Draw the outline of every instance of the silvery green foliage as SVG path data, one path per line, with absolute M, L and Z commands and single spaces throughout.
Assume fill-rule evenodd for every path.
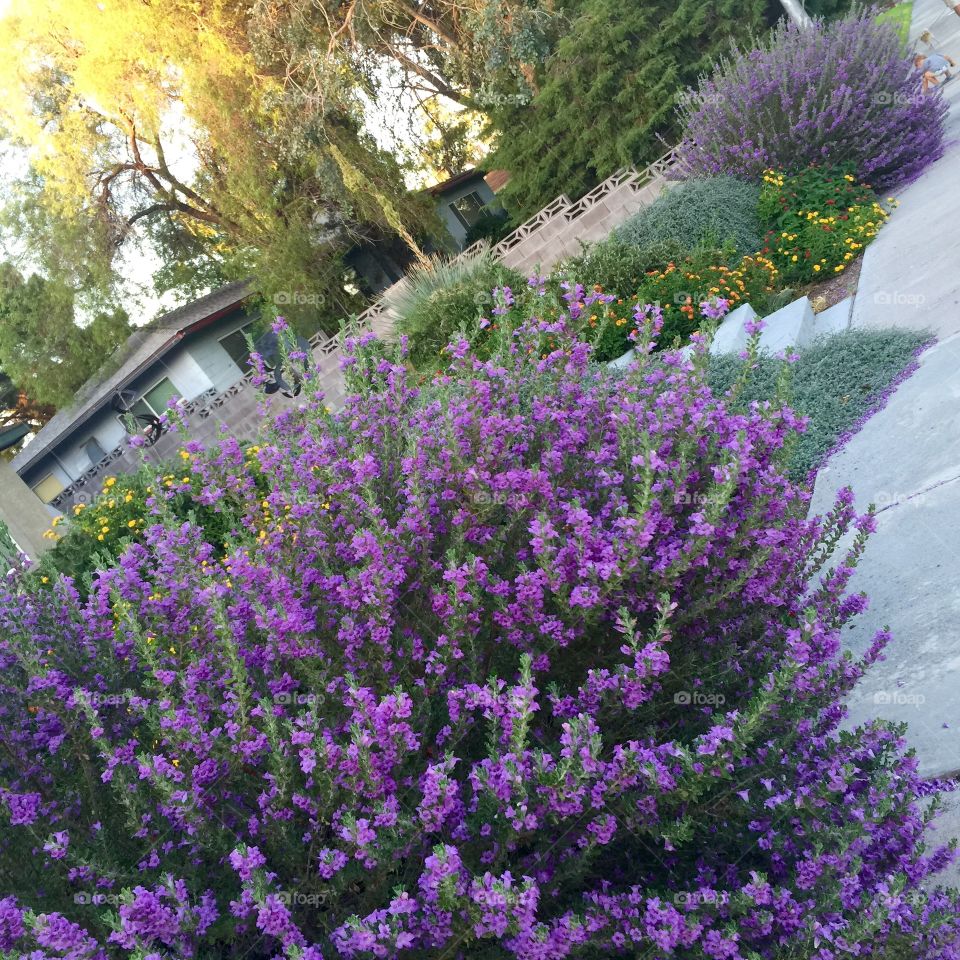
M 730 243 L 734 251 L 740 255 L 756 253 L 763 248 L 763 230 L 757 215 L 759 186 L 727 176 L 690 179 L 666 191 L 655 201 L 635 214 L 614 231 L 614 238 L 641 247 L 650 247 L 657 243 L 674 242 L 682 249 L 691 250 L 704 245 L 719 249 Z

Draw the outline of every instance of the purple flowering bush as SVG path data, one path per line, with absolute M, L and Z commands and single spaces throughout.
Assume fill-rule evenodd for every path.
M 689 175 L 728 175 L 758 182 L 768 167 L 793 173 L 811 164 L 849 165 L 859 179 L 882 191 L 911 179 L 942 154 L 945 103 L 939 93 L 922 95 L 918 73 L 903 49 L 893 27 L 876 21 L 871 11 L 861 10 L 833 22 L 818 21 L 807 31 L 784 19 L 759 47 L 734 50 L 698 88 L 682 97 L 678 106 L 684 131 L 679 149 L 681 166 Z
M 224 557 L 190 524 L 156 519 L 81 600 L 68 579 L 34 593 L 12 576 L 0 597 L 0 956 L 36 958 L 175 960 L 182 958 L 656 958 L 957 957 L 957 896 L 934 885 L 951 852 L 924 846 L 934 806 L 897 729 L 881 724 L 841 731 L 842 698 L 888 639 L 881 634 L 863 663 L 841 655 L 840 632 L 866 601 L 845 591 L 873 521 L 855 514 L 847 491 L 827 517 L 806 519 L 808 496 L 782 473 L 780 450 L 801 425 L 789 410 L 762 404 L 736 414 L 706 386 L 704 339 L 691 359 L 650 350 L 662 318 L 638 308 L 637 364 L 621 377 L 589 363 L 590 348 L 567 331 L 594 304 L 579 286 L 562 295 L 567 311 L 547 320 L 545 288 L 533 285 L 531 318 L 498 317 L 512 332 L 495 356 L 481 362 L 456 343 L 448 376 L 416 388 L 402 360 L 364 337 L 349 348 L 350 397 L 341 413 L 326 413 L 321 397 L 279 416 L 251 455 L 229 441 L 191 461 L 212 502 L 225 491 L 244 505 L 243 533 Z

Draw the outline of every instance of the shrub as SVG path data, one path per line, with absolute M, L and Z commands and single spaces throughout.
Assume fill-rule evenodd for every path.
M 743 303 L 750 303 L 759 316 L 766 314 L 769 299 L 776 292 L 778 284 L 778 271 L 769 259 L 760 255 L 745 257 L 733 269 L 724 265 L 724 257 L 702 253 L 648 275 L 640 291 L 639 302 L 660 304 L 665 318 L 660 342 L 671 345 L 676 337 L 685 342 L 699 326 L 699 303 L 721 297 L 734 308 Z
M 811 280 L 842 272 L 876 236 L 888 215 L 869 188 L 858 184 L 852 174 L 841 169 L 811 167 L 791 176 L 771 170 L 765 171 L 759 206 L 760 213 L 772 229 L 767 238 L 766 252 L 786 280 Z
M 221 489 L 216 500 L 204 495 L 204 475 L 194 469 L 193 444 L 188 444 L 175 460 L 156 467 L 144 467 L 137 473 L 107 477 L 99 494 L 91 503 L 75 505 L 70 516 L 54 518 L 50 534 L 57 542 L 31 571 L 31 578 L 46 585 L 60 574 L 70 576 L 84 593 L 91 577 L 98 568 L 114 563 L 132 542 L 143 543 L 146 528 L 159 518 L 168 522 L 190 522 L 203 532 L 204 539 L 222 555 L 239 520 L 235 495 Z M 264 479 L 255 477 L 259 489 L 263 487 Z
M 410 360 L 418 367 L 436 367 L 441 361 L 441 352 L 459 331 L 468 329 L 474 337 L 479 330 L 478 323 L 481 316 L 490 309 L 492 288 L 500 286 L 520 287 L 524 281 L 518 273 L 495 259 L 488 248 L 475 255 L 457 260 L 436 262 L 431 268 L 415 269 L 408 273 L 405 282 L 392 289 L 384 298 L 398 316 L 397 330 L 409 338 Z
M 586 247 L 580 255 L 567 259 L 555 269 L 556 276 L 575 278 L 589 287 L 599 286 L 603 291 L 627 298 L 633 297 L 640 289 L 648 272 L 665 267 L 669 262 L 689 255 L 690 251 L 674 241 L 659 241 L 645 247 L 613 236 L 603 241 Z
M 780 408 L 731 413 L 703 382 L 703 359 L 646 364 L 618 379 L 587 365 L 589 350 L 563 332 L 594 300 L 573 288 L 566 316 L 516 327 L 493 362 L 475 361 L 461 342 L 452 374 L 425 395 L 410 387 L 403 362 L 362 339 L 347 357 L 351 394 L 342 413 L 325 415 L 320 401 L 279 417 L 255 458 L 271 482 L 267 520 L 244 451 L 228 442 L 204 465 L 207 486 L 239 491 L 246 509 L 242 534 L 221 560 L 191 525 L 150 525 L 81 604 L 65 581 L 35 594 L 8 580 L 0 605 L 0 878 L 0 949 L 18 956 L 89 958 L 278 957 L 553 958 L 674 954 L 695 960 L 892 954 L 927 960 L 957 958 L 957 898 L 931 885 L 948 854 L 923 847 L 929 793 L 896 730 L 883 723 L 841 731 L 842 698 L 884 644 L 880 635 L 862 664 L 841 655 L 840 631 L 865 603 L 844 593 L 872 521 L 857 517 L 845 492 L 828 518 L 806 519 L 807 500 L 776 465 L 795 418 Z M 827 567 L 845 530 L 853 529 L 850 551 Z M 544 338 L 553 336 L 558 348 L 543 359 Z
M 760 181 L 764 169 L 772 168 L 794 172 L 811 164 L 850 164 L 858 179 L 881 190 L 914 177 L 942 154 L 945 103 L 939 94 L 922 96 L 917 72 L 901 48 L 898 36 L 888 24 L 877 23 L 870 12 L 859 12 L 832 23 L 817 22 L 808 31 L 782 20 L 769 39 L 756 49 L 735 50 L 731 59 L 722 61 L 711 78 L 702 81 L 698 91 L 688 93 L 679 104 L 685 132 L 680 146 L 681 164 L 690 174 L 704 176 L 723 174 Z
M 616 296 L 608 302 L 599 302 L 592 312 L 581 317 L 583 336 L 594 346 L 595 360 L 606 361 L 619 357 L 631 347 L 631 339 L 636 329 L 633 312 L 638 303 L 656 305 L 662 312 L 663 324 L 659 340 L 660 346 L 672 346 L 676 340 L 684 344 L 700 326 L 700 304 L 722 298 L 732 307 L 749 302 L 760 316 L 781 305 L 774 300 L 779 288 L 779 273 L 771 260 L 761 255 L 744 257 L 731 268 L 725 265 L 730 258 L 730 247 L 723 251 L 701 250 L 685 258 L 648 272 L 643 276 L 634 295 L 629 297 Z M 598 285 L 598 291 L 607 289 Z
M 581 0 L 556 5 L 565 12 L 563 35 L 536 75 L 537 92 L 530 103 L 507 97 L 492 105 L 493 124 L 498 134 L 491 165 L 511 171 L 510 180 L 497 195 L 520 222 L 563 194 L 575 201 L 624 165 L 643 166 L 664 154 L 664 142 L 675 143 L 679 131 L 675 104 L 680 93 L 702 75 L 729 46 L 730 38 L 748 36 L 765 27 L 765 0 L 717 0 L 708 7 L 674 0 L 647 0 L 643 3 L 624 3 L 619 0 Z
M 466 233 L 465 246 L 469 246 L 480 240 L 485 240 L 494 245 L 504 238 L 516 228 L 516 224 L 510 218 L 506 210 L 495 201 L 484 207 L 477 219 L 470 227 Z
M 763 233 L 757 213 L 759 189 L 756 185 L 726 177 L 694 178 L 666 191 L 651 204 L 635 214 L 613 232 L 618 240 L 648 248 L 662 242 L 673 242 L 686 253 L 702 247 L 721 248 L 729 244 L 740 256 L 757 253 L 763 245 Z

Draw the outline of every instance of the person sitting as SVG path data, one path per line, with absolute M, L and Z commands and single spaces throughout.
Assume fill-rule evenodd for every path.
M 952 58 L 933 52 L 928 55 L 917 54 L 914 60 L 915 67 L 921 71 L 923 92 L 927 93 L 933 87 L 952 79 L 953 75 L 949 69 L 956 66 L 956 62 Z

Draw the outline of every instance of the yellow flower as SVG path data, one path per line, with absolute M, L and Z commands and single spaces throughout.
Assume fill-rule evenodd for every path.
M 127 524 L 129 528 L 132 528 L 136 526 L 137 522 L 135 519 L 130 519 Z
M 116 484 L 118 478 L 111 476 L 106 479 L 105 484 L 107 487 L 111 487 Z
M 189 461 L 191 458 L 191 454 L 185 450 L 180 450 L 179 456 L 185 461 Z
M 49 583 L 49 578 L 46 576 L 42 576 L 41 579 L 41 583 L 45 583 L 43 584 Z
M 814 264 L 813 267 L 814 272 L 819 272 L 821 268 L 819 264 Z
M 104 536 L 102 533 L 97 536 L 98 541 L 102 541 L 104 540 Z

